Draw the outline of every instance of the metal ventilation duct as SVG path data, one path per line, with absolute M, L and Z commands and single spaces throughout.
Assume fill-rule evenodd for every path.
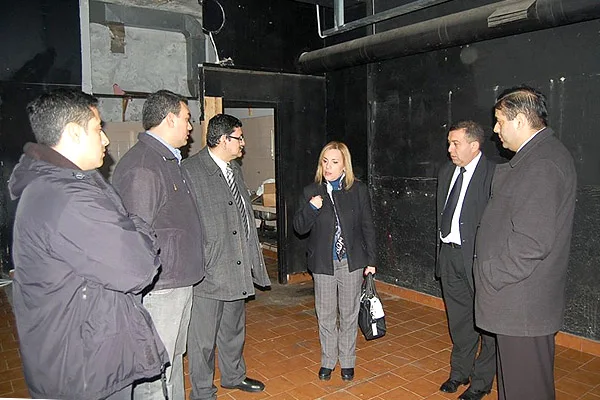
M 186 37 L 187 71 L 187 80 L 188 88 L 192 97 L 200 96 L 198 77 L 199 65 L 205 61 L 204 46 L 204 36 L 201 21 L 201 10 L 198 4 L 193 8 L 180 1 L 167 2 L 167 11 L 157 5 L 149 9 L 156 0 L 92 0 L 89 7 L 90 21 L 101 24 L 119 23 L 128 26 L 158 30 L 179 31 Z M 141 7 L 134 7 L 130 4 L 134 4 Z
M 600 0 L 508 0 L 402 27 L 317 50 L 303 53 L 299 58 L 299 65 L 305 73 L 325 72 L 409 55 L 418 53 L 547 28 L 600 18 Z

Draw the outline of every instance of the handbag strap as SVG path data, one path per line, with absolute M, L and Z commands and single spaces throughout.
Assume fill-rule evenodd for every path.
M 373 277 L 372 279 L 372 286 L 373 296 L 379 298 L 378 292 L 377 291 L 375 281 Z
M 373 275 L 372 273 L 368 273 L 365 278 L 364 280 L 365 288 L 365 297 L 367 298 L 371 298 L 378 295 L 375 289 L 375 285 Z

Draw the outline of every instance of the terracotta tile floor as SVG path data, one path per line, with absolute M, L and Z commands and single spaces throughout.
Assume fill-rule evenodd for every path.
M 264 381 L 267 387 L 263 393 L 253 394 L 219 388 L 217 375 L 218 398 L 223 400 L 266 399 L 288 400 L 341 399 L 345 400 L 358 399 L 386 400 L 455 399 L 459 394 L 446 395 L 438 391 L 439 385 L 447 378 L 449 371 L 450 340 L 447 331 L 445 314 L 441 311 L 381 293 L 387 317 L 388 334 L 383 338 L 367 342 L 360 335 L 357 346 L 356 380 L 349 383 L 341 381 L 337 367 L 330 382 L 320 382 L 316 375 L 319 367 L 320 353 L 311 282 L 283 286 L 274 284 L 271 291 L 258 293 L 255 300 L 249 301 L 247 307 L 247 337 L 245 353 L 249 376 Z M 556 360 L 557 400 L 600 400 L 600 358 L 558 346 Z M 21 370 L 14 319 L 4 292 L 0 291 L 0 397 L 28 397 Z M 486 400 L 498 399 L 495 388 Z M 271 266 L 275 262 L 270 258 Z

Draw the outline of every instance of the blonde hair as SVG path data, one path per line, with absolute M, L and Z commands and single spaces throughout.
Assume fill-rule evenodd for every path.
M 323 179 L 323 170 L 322 163 L 325 153 L 330 150 L 335 149 L 340 151 L 342 155 L 342 159 L 344 167 L 344 174 L 345 172 L 344 182 L 342 186 L 344 190 L 349 190 L 355 181 L 355 177 L 353 171 L 350 153 L 348 147 L 344 143 L 336 141 L 331 141 L 323 147 L 320 153 L 315 177 L 315 182 L 322 185 Z

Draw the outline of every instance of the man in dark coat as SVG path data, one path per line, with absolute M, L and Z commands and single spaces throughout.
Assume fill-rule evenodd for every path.
M 474 274 L 476 291 L 475 302 L 476 323 L 478 327 L 497 334 L 498 384 L 499 399 L 551 400 L 555 398 L 554 375 L 555 334 L 561 328 L 565 305 L 565 287 L 576 195 L 576 172 L 572 156 L 546 125 L 547 115 L 546 103 L 543 94 L 529 87 L 517 87 L 504 92 L 495 104 L 495 127 L 504 147 L 516 153 L 509 162 L 498 166 L 495 173 L 490 200 L 482 218 L 477 235 Z
M 192 390 L 190 400 L 216 399 L 217 390 L 213 383 L 215 370 L 215 349 L 218 348 L 221 387 L 252 392 L 264 391 L 264 384 L 246 376 L 246 367 L 243 356 L 243 349 L 245 341 L 245 300 L 255 293 L 254 284 L 265 287 L 270 285 L 258 238 L 248 191 L 244 182 L 240 167 L 234 160 L 242 156 L 245 143 L 240 120 L 228 114 L 218 114 L 209 121 L 207 133 L 207 147 L 185 161 L 183 165 L 196 198 L 199 214 L 205 230 L 204 246 L 206 263 L 206 278 L 194 287 L 192 315 L 188 340 L 188 352 Z
M 190 112 L 185 98 L 169 91 L 161 90 L 148 96 L 142 110 L 142 121 L 145 132 L 139 134 L 138 141 L 121 159 L 114 171 L 113 182 L 128 211 L 146 221 L 156 232 L 160 248 L 161 272 L 152 290 L 144 296 L 143 303 L 150 313 L 161 338 L 169 353 L 171 366 L 166 370 L 166 386 L 170 400 L 185 400 L 183 368 L 183 355 L 186 351 L 187 337 L 192 305 L 192 286 L 204 277 L 203 230 L 198 215 L 194 198 L 189 189 L 180 165 L 181 155 L 179 148 L 186 144 L 192 127 L 190 123 Z M 159 400 L 164 398 L 161 382 L 157 380 L 138 384 L 134 390 L 134 400 Z
M 484 131 L 480 125 L 472 121 L 462 121 L 451 127 L 448 136 L 448 149 L 452 162 L 443 167 L 438 178 L 437 201 L 438 254 L 436 266 L 436 277 L 441 279 L 443 297 L 446 307 L 450 333 L 453 343 L 450 363 L 451 367 L 449 379 L 441 385 L 440 390 L 449 393 L 457 392 L 459 386 L 470 382 L 470 387 L 458 398 L 464 400 L 478 400 L 490 392 L 495 372 L 495 340 L 489 333 L 480 331 L 475 327 L 474 316 L 474 307 L 473 260 L 476 230 L 488 200 L 495 165 L 484 156 L 480 149 L 484 141 Z M 477 355 L 481 339 L 481 351 Z
M 155 330 L 148 312 L 143 307 L 138 294 L 152 283 L 159 266 L 153 231 L 136 216 L 128 216 L 118 195 L 95 169 L 102 165 L 106 147 L 109 142 L 102 129 L 96 99 L 79 91 L 60 90 L 39 97 L 26 107 L 37 143 L 28 144 L 8 183 L 12 198 L 19 198 L 14 228 L 13 254 L 15 269 L 13 299 L 25 380 L 30 393 L 35 398 L 74 400 L 130 400 L 133 381 L 158 376 L 168 361 L 168 355 Z

